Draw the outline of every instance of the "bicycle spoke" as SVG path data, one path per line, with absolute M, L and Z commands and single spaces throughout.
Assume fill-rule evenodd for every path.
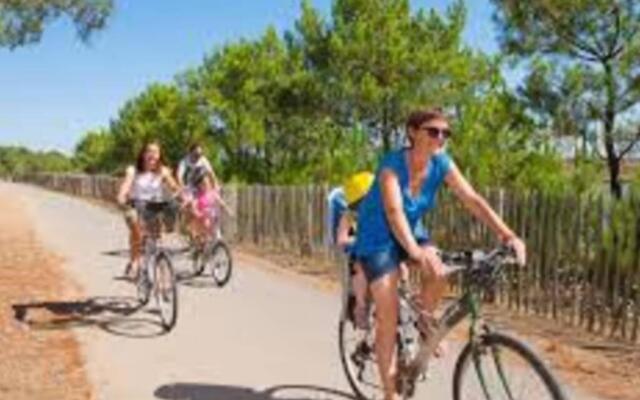
M 504 388 L 509 400 L 515 400 L 511 390 L 509 386 L 505 375 L 505 371 L 502 361 L 500 357 L 500 351 L 498 346 L 491 346 L 491 351 L 497 371 Z
M 484 374 L 482 367 L 482 363 L 480 357 L 480 349 L 476 349 L 473 353 L 473 361 L 476 372 L 481 388 L 486 400 L 491 400 L 491 395 L 490 397 L 489 391 L 487 387 L 487 381 Z

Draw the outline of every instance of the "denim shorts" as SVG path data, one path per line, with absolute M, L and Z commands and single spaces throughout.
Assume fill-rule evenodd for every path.
M 372 283 L 385 275 L 394 271 L 399 268 L 399 264 L 409 258 L 407 253 L 404 249 L 398 242 L 394 241 L 392 245 L 382 250 L 363 255 L 360 255 L 356 258 L 362 263 L 365 274 L 369 283 Z M 417 243 L 422 246 L 428 243 L 429 239 L 425 236 L 416 238 Z

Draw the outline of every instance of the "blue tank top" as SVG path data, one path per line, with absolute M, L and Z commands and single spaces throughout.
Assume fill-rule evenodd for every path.
M 407 153 L 405 148 L 387 154 L 383 159 L 377 171 L 375 180 L 370 191 L 359 206 L 358 211 L 359 228 L 355 246 L 355 251 L 358 256 L 363 256 L 385 250 L 397 244 L 395 237 L 387 220 L 384 208 L 380 183 L 380 174 L 383 169 L 390 169 L 395 173 L 399 181 L 402 197 L 403 209 L 413 233 L 422 230 L 421 221 L 422 217 L 435 206 L 437 192 L 452 165 L 450 157 L 444 152 L 440 152 L 432 156 L 425 167 L 427 170 L 427 174 L 420 189 L 414 198 L 409 187 L 409 173 L 407 163 Z

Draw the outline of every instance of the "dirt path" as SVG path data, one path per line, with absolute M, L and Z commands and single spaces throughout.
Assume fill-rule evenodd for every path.
M 16 400 L 63 399 L 88 399 L 92 397 L 79 345 L 72 332 L 57 330 L 33 330 L 16 321 L 15 314 L 23 311 L 20 307 L 13 308 L 17 305 L 25 305 L 36 299 L 51 299 L 79 297 L 80 291 L 65 276 L 62 266 L 62 260 L 48 252 L 36 238 L 25 209 L 15 197 L 2 195 L 0 199 L 0 346 L 2 355 L 0 359 L 0 398 Z M 49 312 L 41 309 L 40 316 L 52 320 L 56 317 Z

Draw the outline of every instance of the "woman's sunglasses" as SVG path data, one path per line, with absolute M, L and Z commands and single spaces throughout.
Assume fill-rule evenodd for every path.
M 445 129 L 441 129 L 436 127 L 426 126 L 428 127 L 421 127 L 420 130 L 422 130 L 426 132 L 429 136 L 430 137 L 434 139 L 438 139 L 441 138 L 446 140 L 450 137 L 452 133 L 450 129 L 446 128 Z

